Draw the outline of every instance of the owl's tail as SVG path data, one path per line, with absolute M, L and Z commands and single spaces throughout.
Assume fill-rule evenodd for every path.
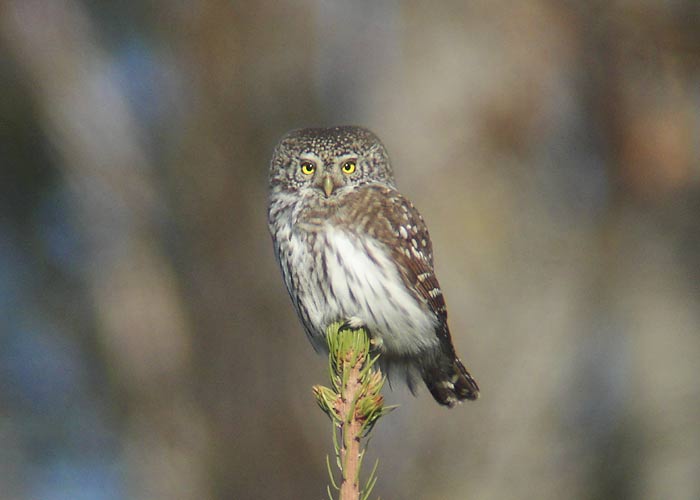
M 453 357 L 454 361 L 449 366 L 441 366 L 424 372 L 423 379 L 435 400 L 439 403 L 452 408 L 456 403 L 466 400 L 476 400 L 479 396 L 479 388 L 477 383 L 457 357 Z

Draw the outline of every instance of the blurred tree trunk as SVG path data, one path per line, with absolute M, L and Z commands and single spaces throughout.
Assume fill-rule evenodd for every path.
M 95 310 L 96 333 L 114 385 L 108 389 L 124 410 L 124 446 L 127 470 L 128 497 L 139 499 L 169 498 L 199 500 L 210 498 L 203 468 L 208 447 L 208 432 L 194 398 L 191 377 L 191 336 L 173 271 L 159 246 L 155 220 L 162 212 L 159 193 L 140 143 L 136 125 L 96 35 L 96 29 L 80 3 L 69 0 L 57 3 L 32 0 L 6 2 L 2 29 L 8 46 L 31 80 L 43 120 L 64 168 L 65 182 L 76 204 L 72 207 L 77 225 L 85 231 L 87 256 L 83 275 Z

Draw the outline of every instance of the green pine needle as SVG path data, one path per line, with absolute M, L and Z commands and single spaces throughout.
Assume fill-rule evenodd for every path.
M 341 329 L 342 323 L 334 323 L 326 330 L 329 353 L 329 370 L 331 387 L 313 386 L 313 392 L 319 406 L 329 417 L 333 424 L 332 436 L 337 465 L 342 479 L 340 483 L 336 480 L 328 456 L 326 461 L 330 482 L 327 491 L 329 498 L 333 499 L 331 487 L 340 493 L 340 500 L 368 500 L 377 480 L 376 472 L 378 464 L 377 460 L 363 487 L 351 498 L 343 498 L 343 486 L 348 481 L 361 486 L 360 471 L 366 449 L 360 443 L 360 452 L 353 463 L 356 470 L 352 471 L 346 470 L 348 449 L 352 449 L 353 440 L 366 439 L 377 421 L 397 406 L 385 406 L 381 392 L 385 379 L 376 365 L 379 355 L 370 355 L 371 345 L 369 337 L 363 329 Z M 350 386 L 354 388 L 354 394 L 348 394 Z M 351 433 L 350 429 L 356 429 L 356 435 Z M 352 372 L 357 379 L 351 380 Z

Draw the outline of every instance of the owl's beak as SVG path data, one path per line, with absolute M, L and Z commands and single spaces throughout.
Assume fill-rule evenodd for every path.
M 326 195 L 326 197 L 330 197 L 334 189 L 334 183 L 331 177 L 331 176 L 328 175 L 324 177 L 323 182 L 323 189 Z

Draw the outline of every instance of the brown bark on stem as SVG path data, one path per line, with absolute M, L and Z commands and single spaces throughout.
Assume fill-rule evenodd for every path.
M 340 455 L 343 475 L 340 487 L 340 500 L 359 500 L 360 496 L 359 474 L 360 460 L 360 441 L 362 429 L 362 422 L 355 410 L 357 400 L 361 390 L 360 373 L 363 361 L 360 360 L 351 368 L 347 383 L 344 385 L 342 393 L 345 397 L 340 402 L 337 409 L 342 420 L 341 431 L 341 444 Z

